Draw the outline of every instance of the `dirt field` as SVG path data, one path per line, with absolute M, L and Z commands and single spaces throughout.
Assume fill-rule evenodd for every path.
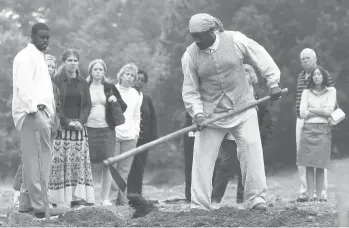
M 173 182 L 171 186 L 154 186 L 146 185 L 144 188 L 144 196 L 149 199 L 155 199 L 159 201 L 156 205 L 156 209 L 146 216 L 140 218 L 132 219 L 134 210 L 128 206 L 104 208 L 100 207 L 92 207 L 86 208 L 76 211 L 69 212 L 60 218 L 49 222 L 31 220 L 26 222 L 22 221 L 16 221 L 9 223 L 7 219 L 0 219 L 2 223 L 2 227 L 11 226 L 62 226 L 68 227 L 77 226 L 131 226 L 146 227 L 150 226 L 193 227 L 203 226 L 208 227 L 216 227 L 220 226 L 239 227 L 243 226 L 276 227 L 284 226 L 289 227 L 331 227 L 336 226 L 335 189 L 334 181 L 334 174 L 329 171 L 329 201 L 326 203 L 315 202 L 311 203 L 298 203 L 292 202 L 297 196 L 299 185 L 296 171 L 280 173 L 268 178 L 268 189 L 269 187 L 268 199 L 269 211 L 265 213 L 245 210 L 235 203 L 235 199 L 236 185 L 234 181 L 229 184 L 227 192 L 223 200 L 223 204 L 221 209 L 212 212 L 200 211 L 190 211 L 189 204 L 182 202 L 168 204 L 164 200 L 179 198 L 183 198 L 184 185 Z M 5 214 L 14 209 L 11 208 L 12 198 L 12 189 L 3 187 L 1 190 L 0 201 L 0 213 Z M 154 183 L 154 181 L 149 180 L 148 183 Z M 179 181 L 183 177 L 178 177 Z

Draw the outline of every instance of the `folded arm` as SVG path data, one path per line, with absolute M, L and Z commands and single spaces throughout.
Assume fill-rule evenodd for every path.
M 325 117 L 329 117 L 333 111 L 335 107 L 336 101 L 336 90 L 335 88 L 331 88 L 328 92 L 328 98 L 326 104 L 321 108 L 316 108 L 310 107 L 309 106 L 308 111 L 317 115 L 323 116 Z

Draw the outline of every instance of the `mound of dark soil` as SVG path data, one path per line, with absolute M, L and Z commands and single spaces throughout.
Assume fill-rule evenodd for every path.
M 76 225 L 80 223 L 81 223 L 82 226 L 97 226 L 101 225 L 105 226 L 105 224 L 111 223 L 115 226 L 121 225 L 122 221 L 122 220 L 112 212 L 109 210 L 105 208 L 101 207 L 86 207 L 78 210 L 70 211 L 69 211 L 59 218 L 59 221 L 66 223 L 72 224 L 72 223 Z
M 155 211 L 142 218 L 136 219 L 126 226 L 151 227 L 155 226 L 168 227 L 213 227 L 217 226 L 224 227 L 278 227 L 285 226 L 289 227 L 294 226 L 336 226 L 335 222 L 335 214 L 328 214 L 319 216 L 312 212 L 301 210 L 295 207 L 280 211 L 271 209 L 270 211 L 265 213 L 257 211 L 240 210 L 236 208 L 229 208 L 225 207 L 218 210 L 210 212 L 201 210 L 197 210 L 188 212 L 167 212 Z

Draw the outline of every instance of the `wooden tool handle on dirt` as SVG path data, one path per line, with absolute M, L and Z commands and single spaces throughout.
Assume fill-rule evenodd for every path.
M 150 142 L 143 145 L 135 148 L 117 156 L 110 158 L 104 160 L 103 163 L 108 166 L 113 164 L 119 161 L 135 155 L 145 151 L 155 146 L 168 140 L 172 139 L 189 132 L 197 129 L 197 126 L 195 124 L 177 131 Z M 270 100 L 271 96 L 267 96 L 231 111 L 230 111 L 215 118 L 209 119 L 203 123 L 206 125 L 217 121 L 224 118 L 240 113 L 258 105 L 269 100 Z M 289 89 L 285 88 L 284 88 L 282 91 L 282 95 L 287 94 Z
M 48 222 L 50 219 L 49 200 L 48 201 L 47 188 L 45 182 L 45 180 L 43 174 L 43 165 L 41 157 L 42 151 L 41 147 L 40 136 L 39 132 L 35 132 L 36 144 L 37 148 L 38 164 L 40 178 L 41 192 L 42 193 L 45 210 L 45 217 Z

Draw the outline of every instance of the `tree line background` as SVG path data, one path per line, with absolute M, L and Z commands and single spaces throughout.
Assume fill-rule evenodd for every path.
M 106 61 L 108 69 L 108 77 L 114 81 L 119 69 L 128 62 L 134 62 L 149 73 L 150 79 L 146 91 L 152 98 L 158 115 L 159 137 L 181 128 L 185 120 L 185 111 L 181 96 L 181 90 L 183 77 L 181 69 L 180 59 L 186 48 L 192 41 L 188 31 L 188 20 L 193 14 L 202 12 L 209 13 L 220 19 L 227 30 L 239 30 L 265 47 L 281 69 L 281 87 L 289 88 L 290 94 L 274 104 L 270 105 L 275 128 L 273 137 L 266 146 L 267 166 L 279 169 L 289 165 L 295 165 L 296 152 L 295 145 L 295 98 L 296 78 L 301 69 L 299 54 L 302 49 L 308 47 L 312 48 L 317 52 L 319 63 L 329 71 L 335 80 L 340 107 L 349 114 L 348 85 L 349 61 L 349 1 L 331 0 L 122 0 L 0 0 L 0 54 L 0 174 L 2 178 L 13 175 L 18 165 L 20 157 L 20 144 L 18 134 L 15 130 L 11 114 L 12 88 L 12 64 L 14 56 L 30 41 L 30 29 L 35 22 L 44 21 L 49 25 L 52 34 L 48 53 L 52 54 L 60 60 L 62 52 L 67 48 L 77 49 L 81 55 L 80 69 L 86 77 L 88 62 L 100 57 Z M 147 169 L 152 171 L 164 168 L 182 169 L 184 165 L 181 137 L 158 146 L 150 153 Z M 348 154 L 348 120 L 333 128 L 333 156 L 338 158 Z

